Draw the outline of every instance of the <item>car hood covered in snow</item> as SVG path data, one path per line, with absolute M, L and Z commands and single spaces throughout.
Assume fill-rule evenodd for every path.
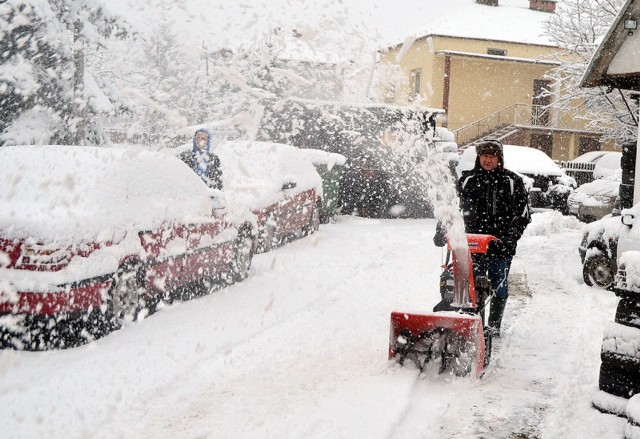
M 580 186 L 574 191 L 574 195 L 598 196 L 614 197 L 618 196 L 619 190 L 620 180 L 613 178 L 606 178 L 604 179 L 598 179 Z

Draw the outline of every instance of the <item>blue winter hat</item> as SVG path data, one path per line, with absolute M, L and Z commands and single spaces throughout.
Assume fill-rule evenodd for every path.
M 193 151 L 196 152 L 200 152 L 200 148 L 198 146 L 196 142 L 196 138 L 199 132 L 200 133 L 205 133 L 207 136 L 207 143 L 203 152 L 210 153 L 211 141 L 212 136 L 210 131 L 204 128 L 200 128 L 195 131 L 193 138 Z

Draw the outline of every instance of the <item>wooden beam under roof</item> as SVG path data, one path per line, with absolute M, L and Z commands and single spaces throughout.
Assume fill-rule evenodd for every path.
M 609 73 L 608 71 L 611 64 L 618 54 L 625 41 L 630 35 L 628 30 L 624 28 L 625 21 L 631 19 L 637 20 L 639 27 L 632 33 L 637 34 L 640 32 L 640 0 L 627 0 L 591 60 L 580 83 L 581 87 L 609 86 L 615 88 L 640 91 L 640 69 L 636 71 L 621 73 Z M 638 49 L 640 55 L 640 38 L 636 38 Z

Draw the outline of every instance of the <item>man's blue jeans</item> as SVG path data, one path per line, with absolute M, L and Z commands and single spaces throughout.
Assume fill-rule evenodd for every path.
M 508 297 L 508 283 L 507 281 L 512 260 L 512 256 L 504 258 L 490 258 L 483 254 L 472 254 L 472 258 L 475 277 L 487 275 L 488 277 L 492 291 L 494 291 L 496 296 L 505 299 Z

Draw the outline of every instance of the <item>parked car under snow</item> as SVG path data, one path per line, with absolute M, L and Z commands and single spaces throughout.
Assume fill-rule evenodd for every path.
M 575 180 L 567 175 L 550 157 L 540 150 L 528 147 L 512 145 L 504 145 L 504 160 L 505 168 L 533 179 L 533 184 L 529 191 L 529 200 L 532 208 L 551 208 L 566 213 L 566 208 L 567 199 L 576 186 Z M 456 170 L 459 177 L 463 170 L 469 170 L 473 168 L 476 158 L 475 146 L 471 146 L 463 151 Z
M 216 147 L 215 152 L 220 158 L 223 175 L 223 186 L 228 199 L 228 209 L 241 212 L 251 210 L 257 217 L 258 243 L 258 252 L 265 252 L 284 243 L 314 232 L 319 228 L 323 196 L 322 179 L 316 170 L 308 153 L 288 144 L 250 141 L 226 141 Z
M 247 276 L 256 241 L 249 213 L 228 215 L 220 207 L 221 191 L 212 190 L 180 160 L 163 154 L 140 150 L 82 146 L 11 146 L 0 148 L 0 261 L 0 344 L 4 347 L 31 349 L 74 346 L 101 336 L 129 321 L 152 311 L 161 299 L 183 298 L 190 290 L 207 292 L 212 282 L 241 280 Z
M 580 220 L 586 222 L 591 222 L 599 219 L 609 214 L 613 213 L 619 194 L 619 189 L 621 181 L 619 173 L 606 178 L 600 178 L 589 183 L 585 183 L 574 190 L 569 197 L 567 201 L 568 213 L 575 216 Z

